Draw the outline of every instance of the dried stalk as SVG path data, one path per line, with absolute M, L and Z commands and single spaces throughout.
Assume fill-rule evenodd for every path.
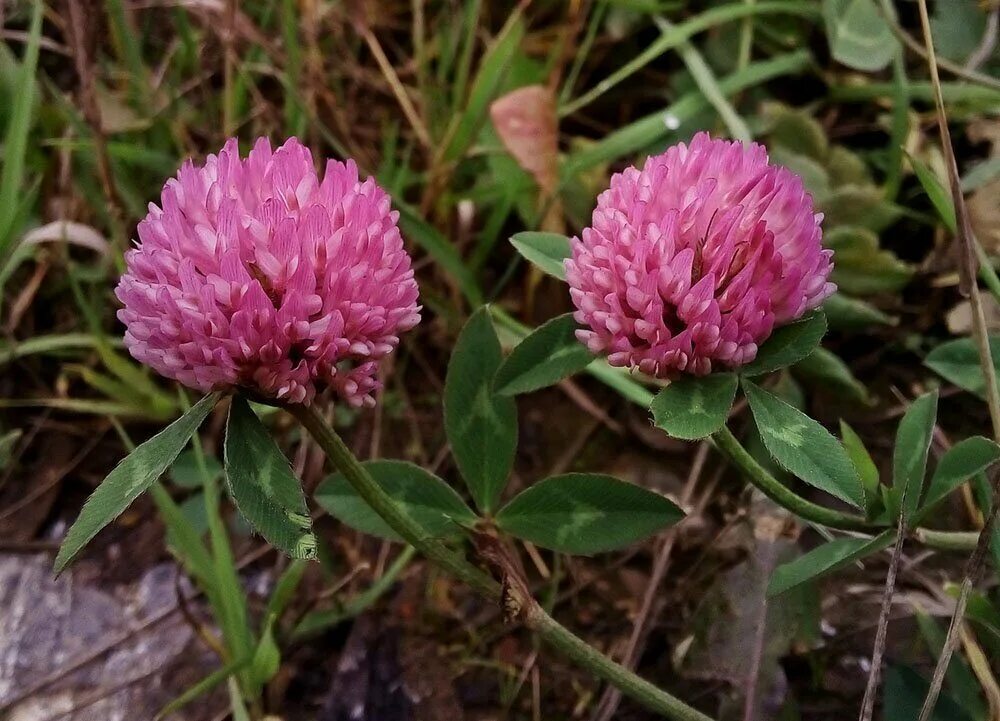
M 960 287 L 963 293 L 969 296 L 973 314 L 973 335 L 978 347 L 982 369 L 986 383 L 987 399 L 995 438 L 1000 441 L 1000 394 L 989 345 L 989 340 L 980 293 L 975 280 L 979 263 L 966 205 L 961 191 L 958 170 L 947 122 L 926 0 L 918 0 L 919 9 L 935 101 L 942 146 L 949 175 L 950 187 L 956 212 L 957 226 L 956 238 L 960 261 Z M 971 592 L 984 564 L 993 527 L 1000 509 L 1000 475 L 994 475 L 992 506 L 980 533 L 976 548 L 969 560 L 950 626 L 926 697 L 918 721 L 929 721 L 939 695 L 951 657 L 959 641 L 962 621 Z

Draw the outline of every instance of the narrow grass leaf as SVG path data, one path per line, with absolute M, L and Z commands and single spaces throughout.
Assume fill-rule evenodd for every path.
M 725 423 L 733 403 L 738 385 L 738 377 L 733 373 L 715 373 L 704 377 L 682 376 L 657 394 L 650 407 L 653 415 L 654 425 L 674 437 L 689 440 L 704 438 L 719 430 Z
M 846 451 L 829 432 L 817 422 L 777 397 L 744 379 L 743 386 L 763 442 L 771 456 L 784 468 L 807 483 L 859 508 L 864 508 L 865 496 L 858 473 Z
M 32 2 L 32 13 L 24 55 L 18 75 L 16 90 L 13 95 L 11 112 L 3 143 L 3 167 L 0 173 L 0 259 L 5 259 L 15 234 L 15 220 L 18 216 L 19 200 L 25 188 L 24 170 L 36 91 L 36 70 L 39 54 L 44 3 L 40 0 Z
M 456 463 L 480 510 L 487 513 L 493 509 L 504 487 L 513 464 L 517 438 L 517 409 L 514 399 L 493 393 L 493 380 L 502 362 L 501 347 L 491 320 L 489 308 L 484 306 L 470 317 L 456 342 L 447 371 L 444 394 L 445 429 Z
M 740 368 L 740 374 L 749 377 L 761 375 L 789 366 L 801 360 L 814 351 L 821 341 L 827 330 L 826 316 L 820 309 L 799 320 L 776 329 L 772 334 L 761 346 L 754 361 Z
M 261 687 L 274 677 L 280 667 L 281 655 L 273 632 L 274 616 L 266 620 L 264 629 L 253 655 L 248 672 L 251 682 L 257 688 Z
M 167 530 L 167 540 L 173 551 L 179 558 L 187 572 L 196 579 L 199 585 L 210 599 L 217 598 L 217 593 L 212 561 L 199 533 L 180 507 L 160 483 L 154 483 L 151 487 L 151 494 Z
M 400 213 L 399 224 L 407 238 L 411 239 L 418 245 L 453 278 L 468 302 L 475 307 L 482 302 L 482 294 L 475 278 L 451 243 L 439 231 L 424 220 L 415 209 L 397 200 L 395 204 Z
M 280 619 L 286 608 L 294 598 L 295 594 L 309 564 L 303 559 L 296 559 L 291 562 L 279 578 L 271 594 L 263 618 L 267 619 L 271 618 Z
M 981 690 L 975 675 L 962 656 L 958 654 L 952 656 L 947 672 L 947 683 L 954 697 L 969 714 L 971 718 L 977 721 L 986 721 L 989 717 L 989 710 L 981 694 Z M 917 606 L 914 610 L 914 615 L 932 658 L 938 658 L 944 646 L 946 634 L 929 613 Z
M 824 544 L 786 564 L 779 566 L 772 574 L 766 594 L 771 597 L 784 593 L 805 583 L 815 581 L 863 558 L 888 548 L 895 541 L 895 531 L 890 529 L 873 538 L 841 538 Z
M 230 409 L 225 441 L 224 465 L 230 491 L 237 506 L 252 527 L 270 543 L 293 558 L 314 558 L 316 554 L 316 539 L 312 532 L 311 521 L 299 479 L 294 474 L 286 458 L 243 396 L 237 395 L 233 399 Z
M 193 450 L 186 450 L 179 455 L 170 468 L 170 479 L 177 486 L 190 489 L 201 488 L 206 482 L 206 474 L 209 482 L 214 482 L 222 476 L 223 470 L 221 462 L 214 456 L 201 456 Z
M 977 474 L 983 472 L 1000 459 L 1000 447 L 992 440 L 979 436 L 964 439 L 946 452 L 939 462 L 928 486 L 926 497 L 921 506 L 926 510 L 944 498 L 957 488 Z
M 154 437 L 141 444 L 114 468 L 85 503 L 77 520 L 69 530 L 60 548 L 55 561 L 55 572 L 60 573 L 82 548 L 103 528 L 114 520 L 142 493 L 146 490 L 164 473 L 194 434 L 218 400 L 218 393 L 212 393 L 203 398 L 182 416 Z
M 897 430 L 893 458 L 893 494 L 897 502 L 901 501 L 905 490 L 905 505 L 900 509 L 907 520 L 911 519 L 919 504 L 925 475 L 928 452 L 937 415 L 938 392 L 935 390 L 920 397 L 913 402 L 901 420 Z
M 985 398 L 985 383 L 981 368 L 978 350 L 974 341 L 968 337 L 940 344 L 926 356 L 924 364 L 948 381 L 965 390 Z M 1000 374 L 1000 336 L 990 336 L 989 341 L 991 355 L 994 366 Z
M 437 476 L 411 463 L 393 460 L 374 460 L 362 464 L 375 480 L 394 500 L 425 532 L 428 537 L 440 537 L 453 535 L 464 525 L 474 523 L 476 516 L 455 491 Z M 316 502 L 333 516 L 350 527 L 368 534 L 392 540 L 401 540 L 397 533 L 361 498 L 343 475 L 338 473 L 330 476 L 320 484 L 315 493 Z
M 510 242 L 523 257 L 547 274 L 561 280 L 565 280 L 564 260 L 571 256 L 569 237 L 560 234 L 543 232 L 526 231 L 518 233 L 511 237 Z
M 923 702 L 929 691 L 930 685 L 916 670 L 909 666 L 890 665 L 886 671 L 883 689 L 883 718 L 892 721 L 901 720 L 918 719 Z M 974 721 L 958 703 L 949 694 L 941 694 L 934 710 L 930 717 L 930 721 Z
M 173 700 L 164 706 L 154 717 L 154 721 L 160 721 L 168 717 L 209 692 L 249 664 L 249 658 L 241 658 L 230 662 L 212 672 L 191 686 Z
M 671 128 L 677 128 L 709 107 L 709 103 L 700 90 L 687 93 L 664 109 L 641 118 L 608 134 L 600 140 L 570 154 L 564 165 L 563 173 L 567 178 L 604 163 L 617 160 L 662 142 L 674 132 Z M 758 87 L 775 78 L 801 72 L 807 69 L 813 61 L 811 54 L 803 49 L 756 62 L 725 77 L 718 83 L 720 91 L 731 95 L 753 87 Z
M 461 114 L 456 117 L 455 129 L 444 151 L 444 160 L 454 161 L 462 157 L 472 143 L 486 117 L 488 107 L 499 91 L 524 36 L 525 26 L 519 11 L 516 10 L 483 58 L 469 94 L 469 101 Z
M 955 211 L 950 192 L 945 188 L 931 169 L 919 159 L 907 153 L 908 158 L 920 183 L 935 209 L 939 217 L 953 234 L 957 231 L 957 223 Z
M 698 33 L 728 22 L 749 16 L 773 13 L 785 13 L 808 17 L 816 16 L 818 8 L 811 2 L 798 2 L 760 0 L 752 4 L 730 4 L 713 7 L 664 31 L 637 56 L 626 62 L 607 77 L 598 82 L 593 88 L 560 109 L 560 116 L 569 115 L 595 100 L 603 94 L 669 50 L 688 40 Z
M 532 391 L 552 385 L 586 368 L 594 359 L 590 351 L 577 340 L 575 333 L 577 327 L 572 314 L 568 313 L 557 317 L 543 324 L 520 342 L 501 365 L 494 380 L 494 391 L 500 395 L 511 396 Z
M 591 554 L 617 549 L 638 541 L 682 519 L 685 513 L 665 497 L 607 475 L 571 473 L 545 479 L 533 485 L 514 498 L 497 514 L 496 523 L 503 530 L 517 537 L 548 549 L 571 554 Z

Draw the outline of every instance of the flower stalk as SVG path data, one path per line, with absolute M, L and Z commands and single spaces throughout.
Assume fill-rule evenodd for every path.
M 751 483 L 773 501 L 806 520 L 832 528 L 851 531 L 870 531 L 876 526 L 862 516 L 845 513 L 821 506 L 805 499 L 790 490 L 757 462 L 740 443 L 726 426 L 711 436 L 716 446 L 743 472 Z
M 489 575 L 435 538 L 428 535 L 372 477 L 314 405 L 289 404 L 284 407 L 306 428 L 334 465 L 371 508 L 398 534 L 435 564 L 451 573 L 489 601 L 499 604 L 504 600 L 500 584 Z M 709 717 L 655 686 L 596 650 L 556 621 L 532 597 L 516 599 L 520 605 L 525 624 L 545 641 L 591 673 L 613 685 L 636 701 L 674 721 L 714 721 Z

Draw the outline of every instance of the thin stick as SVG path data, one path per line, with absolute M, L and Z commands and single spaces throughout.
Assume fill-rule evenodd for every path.
M 892 554 L 884 588 L 881 609 L 876 634 L 870 670 L 863 701 L 861 713 L 859 717 L 859 721 L 872 721 L 874 706 L 877 694 L 887 636 L 887 631 L 895 588 L 898 569 L 902 555 L 902 550 L 906 533 L 906 519 L 904 511 L 907 489 L 904 485 L 900 506 L 896 543 Z
M 359 30 L 391 88 L 395 97 L 418 139 L 426 149 L 433 146 L 427 129 L 412 103 L 406 90 L 385 53 L 381 45 L 369 28 L 365 26 Z
M 978 263 L 968 213 L 961 190 L 957 166 L 948 126 L 926 0 L 918 0 L 921 21 L 935 101 L 942 146 L 949 174 L 950 186 L 956 213 L 957 225 L 956 239 L 959 245 L 960 257 L 960 288 L 969 296 L 973 314 L 973 332 L 979 352 L 981 365 L 986 383 L 987 398 L 995 438 L 1000 440 L 1000 394 L 992 359 L 981 297 L 975 280 Z M 945 641 L 926 697 L 918 721 L 929 721 L 942 687 L 951 658 L 960 639 L 959 631 L 973 586 L 981 571 L 986 558 L 990 539 L 1000 506 L 1000 474 L 995 474 L 992 482 L 993 492 L 992 506 L 980 534 L 975 551 L 970 558 Z
M 646 635 L 649 620 L 655 600 L 659 594 L 661 585 L 669 564 L 677 533 L 673 528 L 664 532 L 662 544 L 658 550 L 638 615 L 621 662 L 628 668 L 634 669 L 638 660 L 640 643 Z M 695 487 L 704 467 L 710 445 L 703 441 L 696 452 L 681 499 L 682 506 L 689 504 L 694 494 Z M 621 701 L 621 693 L 617 688 L 609 687 L 602 698 L 593 717 L 597 721 L 611 721 Z

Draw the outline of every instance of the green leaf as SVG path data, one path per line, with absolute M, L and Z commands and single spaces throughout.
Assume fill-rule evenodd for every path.
M 511 396 L 536 390 L 553 384 L 582 370 L 594 360 L 594 355 L 574 336 L 577 327 L 572 314 L 568 313 L 557 317 L 540 326 L 517 345 L 500 367 L 493 383 L 494 391 L 500 395 Z
M 895 325 L 896 320 L 865 301 L 843 295 L 842 293 L 836 292 L 826 300 L 823 306 L 823 310 L 826 315 L 831 328 L 845 330 L 859 330 L 867 328 L 873 325 Z
M 974 341 L 968 337 L 939 345 L 926 356 L 925 365 L 956 386 L 985 398 L 985 382 L 981 369 L 978 350 Z M 990 336 L 989 343 L 993 365 L 1000 375 L 1000 336 Z
M 827 196 L 817 200 L 818 207 L 824 214 L 824 226 L 827 230 L 826 234 L 842 228 L 860 228 L 878 233 L 884 230 L 902 216 L 902 209 L 886 198 L 884 190 L 872 184 L 848 184 L 837 187 Z
M 700 90 L 696 89 L 686 93 L 675 102 L 606 134 L 600 141 L 585 144 L 567 155 L 562 171 L 564 178 L 575 176 L 589 169 L 632 155 L 652 146 L 665 144 L 676 132 L 672 121 L 669 127 L 663 120 L 669 118 L 679 124 L 691 121 L 711 106 Z M 760 87 L 776 78 L 800 73 L 808 69 L 813 61 L 811 54 L 803 49 L 751 63 L 744 68 L 722 78 L 717 85 L 724 94 L 732 96 L 750 88 Z
M 29 136 L 33 123 L 32 117 L 38 90 L 36 73 L 42 37 L 44 3 L 40 0 L 34 0 L 24 55 L 18 72 L 13 94 L 7 96 L 9 116 L 3 144 L 4 167 L 0 171 L 0 261 L 7 261 L 16 234 L 19 217 L 19 199 L 23 197 L 27 186 L 25 168 L 29 145 Z
M 884 708 L 883 718 L 892 721 L 906 721 L 919 718 L 923 703 L 931 685 L 911 667 L 905 666 L 890 665 L 886 671 L 885 681 L 883 690 Z M 931 715 L 930 721 L 973 721 L 962 707 L 948 693 L 942 693 L 939 697 L 934 711 Z
M 788 563 L 779 566 L 772 575 L 767 591 L 767 596 L 775 596 L 786 592 L 804 583 L 817 580 L 831 573 L 890 546 L 895 541 L 895 531 L 890 529 L 873 538 L 840 538 L 822 545 Z
M 908 158 L 921 185 L 928 196 L 939 217 L 953 234 L 957 229 L 957 221 L 953 203 L 950 192 L 944 187 L 931 169 L 919 159 L 907 153 Z
M 824 164 L 829 153 L 829 143 L 824 126 L 802 109 L 794 108 L 779 102 L 770 101 L 763 103 L 761 111 L 763 118 L 770 126 L 768 132 L 769 146 L 774 145 Z
M 830 278 L 845 292 L 862 295 L 883 292 L 896 292 L 906 285 L 913 275 L 913 268 L 890 252 L 880 248 L 878 237 L 874 232 L 866 228 L 851 226 L 840 226 L 826 232 L 824 236 L 824 245 L 834 251 L 834 270 Z
M 85 503 L 76 521 L 69 530 L 56 557 L 55 572 L 60 573 L 78 552 L 104 527 L 120 515 L 130 504 L 165 472 L 193 435 L 220 398 L 216 392 L 203 398 L 182 416 L 154 437 L 141 444 L 113 469 Z
M 441 479 L 420 467 L 407 462 L 391 460 L 373 460 L 363 464 L 370 474 L 409 516 L 421 526 L 429 537 L 453 536 L 462 526 L 472 524 L 477 518 L 457 493 Z M 335 473 L 322 482 L 315 492 L 316 501 L 333 516 L 347 525 L 362 532 L 392 540 L 402 540 L 358 494 L 343 475 Z
M 951 659 L 946 674 L 947 684 L 954 697 L 975 721 L 987 721 L 989 712 L 981 693 L 979 684 L 975 676 L 960 654 L 954 654 Z M 946 633 L 928 613 L 917 606 L 914 610 L 914 616 L 920 629 L 932 658 L 939 657 L 944 646 Z
M 400 213 L 399 223 L 406 237 L 414 242 L 429 254 L 454 280 L 470 304 L 477 305 L 482 302 L 482 294 L 474 275 L 456 250 L 456 246 L 437 229 L 421 217 L 418 210 L 395 199 L 394 204 Z
M 880 497 L 879 491 L 880 483 L 879 472 L 862 440 L 851 427 L 841 419 L 840 424 L 842 444 L 859 475 L 865 494 L 865 509 L 870 515 L 875 509 L 876 503 Z
M 961 485 L 977 474 L 984 471 L 1000 459 L 1000 447 L 992 440 L 979 436 L 975 436 L 961 441 L 948 450 L 940 460 L 932 476 L 925 499 L 921 505 L 927 509 L 944 498 Z
M 203 455 L 204 471 L 198 458 L 198 454 L 193 450 L 186 450 L 181 453 L 171 466 L 169 475 L 172 482 L 181 488 L 199 488 L 203 486 L 206 480 L 205 473 L 209 476 L 208 481 L 217 480 L 223 473 L 222 463 L 214 456 Z
M 905 488 L 905 505 L 902 509 L 907 520 L 911 519 L 919 505 L 926 469 L 927 456 L 932 436 L 937 413 L 938 391 L 934 390 L 916 399 L 910 406 L 900 422 L 897 431 L 893 457 L 893 482 L 892 491 L 894 499 L 897 504 L 902 501 Z
M 821 311 L 816 311 L 794 322 L 778 328 L 772 334 L 761 346 L 754 361 L 739 369 L 740 374 L 749 377 L 765 374 L 793 364 L 809 355 L 819 344 L 826 332 L 827 326 L 825 314 Z
M 510 238 L 510 242 L 523 257 L 549 275 L 561 280 L 565 280 L 565 270 L 563 261 L 571 255 L 569 238 L 563 235 L 553 233 L 524 231 L 516 234 Z
M 786 167 L 801 178 L 805 187 L 816 199 L 828 197 L 832 190 L 829 174 L 826 169 L 819 161 L 806 155 L 794 152 L 781 146 L 777 146 L 768 150 L 772 162 Z
M 504 27 L 494 40 L 483 57 L 468 95 L 468 102 L 462 112 L 453 117 L 449 144 L 444 148 L 443 155 L 446 160 L 455 161 L 462 157 L 471 145 L 486 117 L 489 105 L 497 95 L 504 79 L 510 69 L 525 32 L 525 24 L 519 10 L 510 15 Z
M 871 173 L 862 157 L 843 146 L 835 145 L 830 148 L 826 162 L 826 166 L 829 173 L 832 186 L 836 188 L 852 185 L 857 186 L 870 186 L 873 182 Z
M 823 0 L 823 12 L 831 54 L 837 61 L 854 69 L 871 72 L 884 69 L 891 60 L 898 47 L 895 36 L 873 0 Z
M 160 721 L 175 713 L 195 700 L 204 695 L 248 665 L 249 658 L 241 658 L 230 662 L 212 672 L 191 686 L 173 700 L 164 706 L 154 717 L 154 721 Z
M 678 507 L 663 496 L 607 475 L 572 473 L 544 479 L 525 490 L 504 506 L 496 516 L 496 525 L 510 534 L 545 548 L 570 554 L 591 554 L 617 549 L 635 542 L 679 521 L 685 515 Z
M 980 5 L 979 0 L 951 0 L 947 2 L 933 2 L 930 21 L 936 50 L 939 55 L 962 64 L 966 62 L 971 54 L 979 48 L 987 28 L 987 14 L 985 5 Z
M 835 354 L 823 348 L 816 348 L 813 352 L 794 366 L 793 370 L 797 377 L 807 380 L 826 391 L 863 404 L 867 404 L 871 401 L 867 389 L 853 374 L 848 366 Z
M 254 686 L 261 687 L 273 678 L 280 668 L 281 657 L 280 652 L 274 636 L 273 627 L 275 618 L 271 617 L 266 620 L 263 633 L 254 651 L 249 670 L 250 679 Z
M 734 373 L 716 373 L 703 377 L 683 376 L 658 393 L 650 407 L 653 415 L 654 425 L 674 437 L 689 440 L 704 438 L 720 429 L 725 423 L 734 400 L 739 378 Z
M 225 471 L 231 493 L 236 505 L 252 527 L 259 532 L 267 541 L 293 558 L 315 558 L 317 544 L 300 481 L 294 474 L 286 458 L 243 396 L 237 395 L 232 399 L 225 441 Z
M 846 452 L 833 436 L 817 422 L 775 396 L 744 379 L 743 386 L 763 442 L 771 455 L 781 466 L 807 483 L 859 508 L 864 508 L 865 496 L 858 473 Z
M 986 594 L 979 591 L 973 591 L 969 597 L 966 613 L 966 617 L 974 622 L 991 635 L 994 643 L 1000 643 L 1000 609 Z M 945 592 L 953 598 L 957 598 L 960 592 L 960 586 L 950 584 L 945 586 Z
M 502 362 L 501 348 L 488 309 L 485 305 L 471 316 L 456 342 L 447 372 L 444 394 L 444 408 L 445 428 L 455 461 L 480 510 L 487 513 L 493 509 L 505 485 L 513 464 L 517 438 L 517 410 L 514 398 L 493 394 L 493 380 Z

